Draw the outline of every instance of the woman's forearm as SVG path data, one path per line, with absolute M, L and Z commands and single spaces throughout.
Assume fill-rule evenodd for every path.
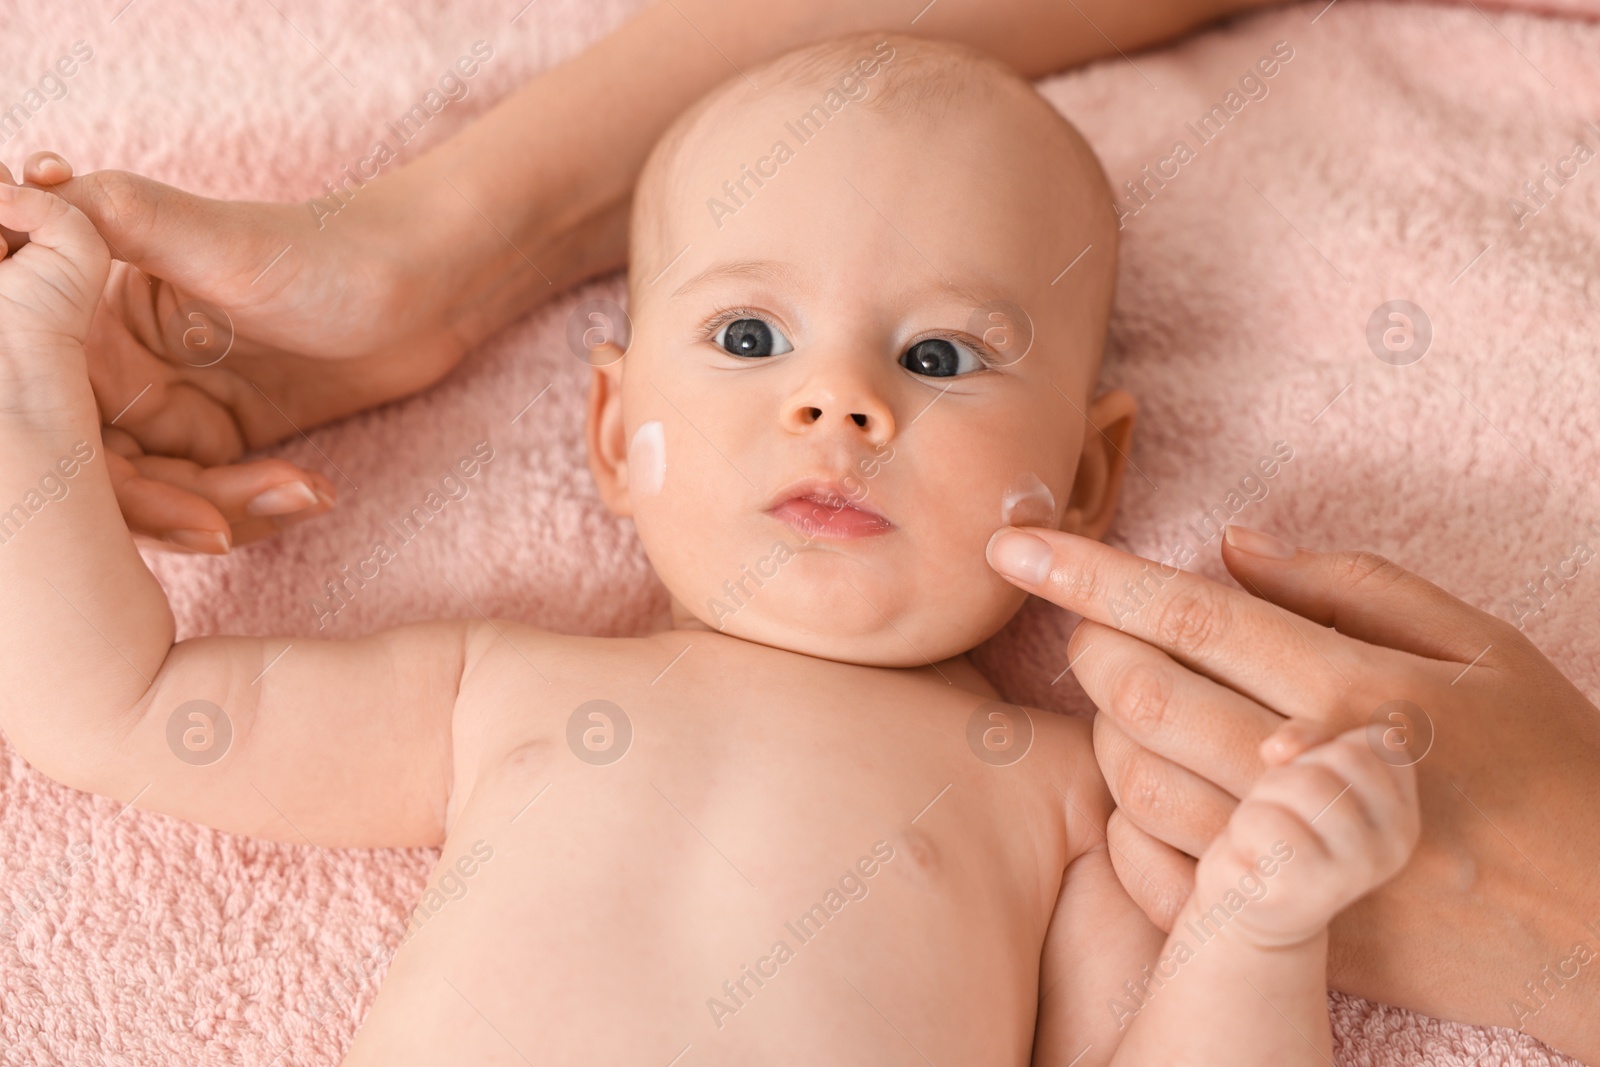
M 406 273 L 416 288 L 432 292 L 464 341 L 476 342 L 550 294 L 624 264 L 628 211 L 634 181 L 655 141 L 678 114 L 712 87 L 775 55 L 812 42 L 855 32 L 909 33 L 956 41 L 987 51 L 1033 77 L 1159 43 L 1222 16 L 1281 0 L 1163 0 L 1132 5 L 1116 0 L 932 0 L 719 0 L 665 0 L 647 7 L 620 29 L 571 61 L 529 82 L 463 131 L 378 184 L 376 195 L 363 199 L 370 218 L 404 221 Z

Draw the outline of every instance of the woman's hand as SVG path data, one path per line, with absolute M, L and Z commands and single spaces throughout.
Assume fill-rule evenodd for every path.
M 50 189 L 88 214 L 117 258 L 89 338 L 90 368 L 119 502 L 133 532 L 182 548 L 218 553 L 329 509 L 337 493 L 336 471 L 303 470 L 277 459 L 238 463 L 242 453 L 300 433 L 303 429 L 422 388 L 447 372 L 465 352 L 434 292 L 404 279 L 394 245 L 407 239 L 404 226 L 384 227 L 353 211 L 322 230 L 304 205 L 217 201 L 197 197 L 135 175 L 108 170 L 73 179 L 69 165 L 52 153 L 35 153 L 23 168 L 27 183 Z
M 1329 984 L 1352 993 L 1457 1020 L 1524 1029 L 1569 1054 L 1600 1063 L 1600 924 L 1600 713 L 1519 631 L 1376 555 L 1299 551 L 1256 532 L 1231 526 L 1222 558 L 1245 592 L 1124 553 L 1095 541 L 1046 529 L 1001 530 L 988 547 L 991 564 L 1020 587 L 1084 616 L 1067 647 L 1068 662 L 1097 706 L 1096 753 L 1118 805 L 1107 832 L 1119 877 L 1154 922 L 1168 929 L 1193 888 L 1195 862 L 1264 769 L 1262 743 L 1287 748 L 1366 724 L 1374 752 L 1416 766 L 1423 814 L 1422 842 L 1401 874 L 1342 913 L 1332 926 Z

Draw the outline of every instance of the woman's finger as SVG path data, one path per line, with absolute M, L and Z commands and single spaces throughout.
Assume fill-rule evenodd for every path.
M 213 275 L 225 277 L 237 272 L 239 253 L 246 247 L 276 241 L 280 234 L 238 230 L 238 204 L 200 197 L 134 173 L 107 170 L 59 180 L 52 191 L 68 201 L 89 217 L 113 248 L 117 257 L 137 265 L 147 274 L 177 282 Z M 229 241 L 215 240 L 218 233 L 229 233 Z
M 326 477 L 317 472 L 303 470 L 284 460 L 264 459 L 218 467 L 204 467 L 193 462 L 165 456 L 141 455 L 131 461 L 143 477 L 160 480 L 205 497 L 232 523 L 252 518 L 277 518 L 309 511 L 324 512 L 332 502 L 332 485 Z
M 128 458 L 107 447 L 106 452 L 107 468 L 119 506 L 132 533 L 159 543 L 164 547 L 215 555 L 226 554 L 231 546 L 228 522 L 214 506 L 199 495 L 158 480 L 144 478 Z
M 189 459 L 209 467 L 236 461 L 246 447 L 240 428 L 224 402 L 182 377 L 177 370 L 154 355 L 122 318 L 128 311 L 118 285 L 97 309 L 88 348 L 89 375 L 103 421 L 134 438 L 145 452 Z M 127 268 L 114 265 L 115 273 L 126 273 Z M 145 328 L 160 329 L 157 324 L 141 323 Z M 196 375 L 215 371 L 189 371 Z
M 1076 678 L 1104 717 L 1108 715 L 1131 741 L 1159 756 L 1205 771 L 1205 777 L 1235 797 L 1242 796 L 1265 768 L 1259 751 L 1263 740 L 1281 727 L 1284 718 L 1252 700 L 1181 665 L 1159 649 L 1130 635 L 1091 620 L 1083 621 L 1069 640 L 1068 653 Z
M 1237 798 L 1199 775 L 1138 745 L 1109 717 L 1100 714 L 1094 721 L 1094 743 L 1097 760 L 1119 811 L 1146 832 L 1185 854 L 1198 857 L 1223 828 L 1237 803 Z
M 1131 897 L 1154 925 L 1169 932 L 1193 891 L 1197 861 L 1142 830 L 1119 809 L 1111 814 L 1106 833 L 1113 866 L 1119 879 Z
M 1325 718 L 1341 707 L 1357 666 L 1348 639 L 1253 596 L 1174 567 L 1145 560 L 1092 539 L 1055 530 L 1007 527 L 997 531 L 987 547 L 989 563 L 1015 585 L 1088 618 L 1159 647 L 1179 662 L 1271 708 L 1291 717 Z
M 29 155 L 25 161 L 23 171 L 24 181 L 41 186 L 51 186 L 59 184 L 73 178 L 73 172 L 70 163 L 57 153 L 49 151 L 38 151 Z
M 1434 659 L 1468 663 L 1497 643 L 1507 645 L 1509 627 L 1501 620 L 1467 604 L 1424 579 L 1378 555 L 1367 552 L 1320 553 L 1295 548 L 1258 531 L 1229 526 L 1224 540 L 1223 561 L 1246 590 L 1294 613 L 1356 639 Z
M 117 424 L 136 439 L 146 452 L 177 456 L 207 465 L 221 465 L 237 459 L 245 448 L 237 427 L 213 397 L 185 381 L 168 379 L 148 382 L 149 390 L 128 403 Z M 106 403 L 101 403 L 104 417 L 115 417 L 118 412 L 105 413 Z
M 274 534 L 289 526 L 325 513 L 334 505 L 334 491 L 331 481 L 318 472 L 303 470 L 283 460 L 269 459 L 209 468 L 188 461 L 164 456 L 140 455 L 129 460 L 144 481 L 165 485 L 206 501 L 227 524 L 231 544 L 238 547 Z M 165 515 L 151 512 L 152 502 L 147 502 L 139 517 L 154 528 L 175 526 L 181 521 L 177 512 Z M 153 499 L 171 501 L 182 498 L 164 495 Z M 157 535 L 150 529 L 141 532 Z

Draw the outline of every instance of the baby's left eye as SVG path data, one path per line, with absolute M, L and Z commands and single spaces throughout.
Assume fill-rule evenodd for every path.
M 944 338 L 931 338 L 916 343 L 901 356 L 899 363 L 916 374 L 933 377 L 951 377 L 974 372 L 983 369 L 985 365 L 981 359 L 964 346 Z

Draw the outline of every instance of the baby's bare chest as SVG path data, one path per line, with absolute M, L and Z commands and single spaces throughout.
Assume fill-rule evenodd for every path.
M 1023 863 L 1060 870 L 1062 782 L 1070 780 L 1088 743 L 1086 732 L 955 684 L 954 671 L 913 672 L 864 668 L 787 654 L 709 635 L 692 641 L 604 642 L 608 659 L 521 678 L 522 684 L 494 690 L 477 730 L 458 740 L 456 814 L 519 825 L 542 808 L 562 808 L 565 795 L 640 853 L 675 852 L 669 837 L 638 835 L 663 817 L 779 880 L 807 862 L 830 860 L 900 833 L 925 873 L 955 878 L 969 861 L 987 872 L 1000 863 L 1014 877 Z M 592 834 L 584 842 L 599 850 L 604 842 Z
M 1036 743 L 1009 765 L 969 739 L 969 723 L 986 699 L 894 671 L 881 678 L 857 668 L 799 670 L 779 657 L 691 664 L 692 647 L 662 675 L 616 667 L 576 685 L 559 676 L 499 692 L 465 794 L 454 799 L 449 839 L 437 875 L 453 887 L 395 963 L 395 978 L 421 982 L 428 971 L 490 969 L 520 1015 L 542 1018 L 545 1038 L 602 1003 L 634 1020 L 630 1034 L 605 1037 L 610 1052 L 649 1058 L 684 1033 L 662 1062 L 688 1042 L 738 1058 L 785 1044 L 817 1050 L 856 1027 L 821 1036 L 812 1025 L 820 1012 L 851 1020 L 865 1008 L 859 995 L 884 999 L 923 1033 L 972 1034 L 951 1024 L 980 1008 L 1025 1044 L 1039 956 L 1068 850 L 1052 776 L 1042 764 L 1070 747 L 1044 723 L 1032 724 Z M 522 718 L 506 714 L 520 698 L 531 706 Z

